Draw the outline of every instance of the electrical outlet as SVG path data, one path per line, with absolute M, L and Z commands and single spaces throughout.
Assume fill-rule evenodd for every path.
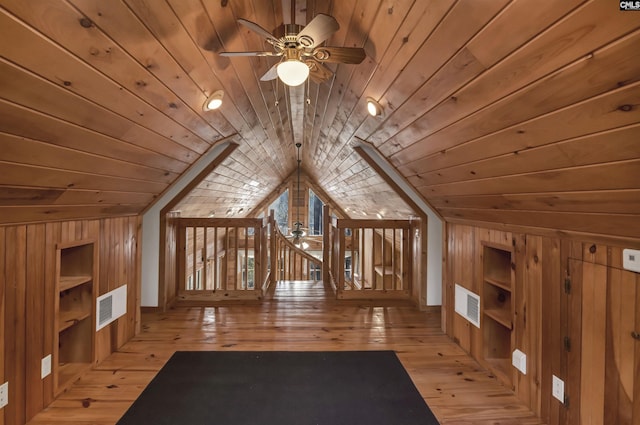
M 5 384 L 0 385 L 0 408 L 3 408 L 8 405 L 8 382 L 3 383 Z
M 564 396 L 564 383 L 561 379 L 554 375 L 552 377 L 552 395 L 562 403 L 564 404 L 565 399 Z
M 512 362 L 513 366 L 517 368 L 522 374 L 526 375 L 527 371 L 526 362 L 526 354 L 517 349 L 515 349 L 512 354 Z
M 42 359 L 41 362 L 41 379 L 43 379 L 49 375 L 51 374 L 51 355 L 48 355 Z

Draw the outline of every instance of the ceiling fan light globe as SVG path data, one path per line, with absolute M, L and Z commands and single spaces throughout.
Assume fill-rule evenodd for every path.
M 296 60 L 288 60 L 281 63 L 277 67 L 277 72 L 278 76 L 283 83 L 290 86 L 297 86 L 305 82 L 309 75 L 309 67 L 303 62 Z

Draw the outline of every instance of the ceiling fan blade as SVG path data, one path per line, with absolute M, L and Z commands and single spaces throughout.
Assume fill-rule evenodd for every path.
M 329 47 L 320 47 L 315 49 L 311 54 L 312 57 L 319 62 L 332 63 L 359 64 L 366 58 L 366 54 L 364 48 L 342 47 Z
M 278 77 L 277 72 L 277 67 L 279 63 L 278 63 L 274 65 L 259 79 L 262 81 L 268 81 L 276 79 Z
M 258 56 L 262 57 L 266 56 L 269 57 L 276 56 L 280 56 L 283 54 L 281 53 L 270 52 L 262 51 L 264 52 L 254 51 L 249 51 L 245 52 L 220 52 L 219 54 L 222 56 L 234 57 L 235 56 Z
M 318 62 L 313 60 L 305 61 L 309 65 L 310 71 L 309 78 L 314 82 L 319 84 L 327 80 L 332 77 L 333 73 L 329 68 Z
M 339 30 L 339 25 L 337 21 L 334 17 L 324 14 L 319 14 L 314 18 L 304 27 L 297 37 L 300 44 L 306 48 L 312 48 L 318 45 L 324 41 L 335 32 Z
M 236 21 L 241 24 L 260 35 L 269 40 L 276 42 L 279 40 L 270 33 L 259 25 L 251 21 L 250 21 L 241 18 Z

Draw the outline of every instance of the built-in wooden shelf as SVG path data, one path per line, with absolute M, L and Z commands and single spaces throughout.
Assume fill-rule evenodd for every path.
M 497 309 L 485 309 L 484 314 L 488 316 L 506 328 L 510 330 L 513 328 L 511 318 L 509 314 L 503 310 Z
M 483 245 L 482 297 L 483 359 L 488 368 L 501 380 L 508 386 L 512 386 L 512 378 L 511 355 L 513 347 L 513 306 L 512 299 L 513 279 L 512 252 L 509 246 Z
M 59 289 L 60 292 L 70 289 L 74 287 L 91 281 L 94 278 L 90 275 L 82 275 L 80 276 L 60 276 Z
M 500 281 L 502 280 L 496 280 L 489 277 L 484 277 L 485 282 L 503 289 L 510 292 L 511 291 L 511 287 L 510 282 Z
M 55 322 L 56 336 L 54 356 L 55 361 L 53 366 L 55 389 L 56 393 L 60 393 L 83 372 L 92 366 L 94 355 L 94 327 L 95 292 L 96 288 L 94 283 L 97 259 L 94 241 L 80 241 L 73 243 L 62 244 L 57 247 L 57 274 L 56 278 L 58 295 L 55 306 L 56 318 Z
M 81 321 L 86 319 L 90 317 L 92 311 L 74 310 L 62 312 L 59 314 L 58 327 L 58 332 L 61 332 L 68 328 L 77 324 Z
M 498 285 L 489 280 L 485 280 L 483 293 L 484 305 L 483 313 L 489 316 L 510 330 L 512 329 L 512 313 L 511 298 L 512 298 L 510 286 L 502 284 Z

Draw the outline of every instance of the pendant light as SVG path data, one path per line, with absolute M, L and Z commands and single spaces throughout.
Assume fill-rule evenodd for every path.
M 296 221 L 294 224 L 294 229 L 292 230 L 293 242 L 296 247 L 304 249 L 308 248 L 308 243 L 303 240 L 305 233 L 302 227 L 302 223 L 300 220 L 300 201 L 301 197 L 300 184 L 301 163 L 300 154 L 301 143 L 296 143 L 297 153 L 297 180 L 296 213 Z

